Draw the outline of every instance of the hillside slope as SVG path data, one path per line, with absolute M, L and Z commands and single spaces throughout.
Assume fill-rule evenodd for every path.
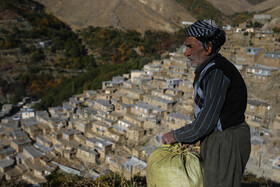
M 234 13 L 238 12 L 242 12 L 246 10 L 247 9 L 251 8 L 253 6 L 246 0 L 209 0 L 210 3 L 215 7 L 220 10 L 223 14 L 228 15 L 234 14 Z
M 36 0 L 46 6 L 46 9 L 53 13 L 56 16 L 69 25 L 74 29 L 84 28 L 90 25 L 103 27 L 108 26 L 112 26 L 117 28 L 130 29 L 134 29 L 143 33 L 146 30 L 157 30 L 171 32 L 175 31 L 181 21 L 194 21 L 195 19 L 182 7 L 175 2 L 175 0 L 97 0 L 93 1 L 89 0 L 80 0 L 78 3 L 74 0 Z
M 256 5 L 247 10 L 247 11 L 264 12 L 264 14 L 268 14 L 272 15 L 273 19 L 271 23 L 270 22 L 270 27 L 273 28 L 275 26 L 280 27 L 279 19 L 280 17 L 280 1 L 278 0 L 268 0 L 264 2 Z

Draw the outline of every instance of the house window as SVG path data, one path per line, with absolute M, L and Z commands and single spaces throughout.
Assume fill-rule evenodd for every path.
M 250 109 L 253 110 L 254 108 L 254 106 L 250 106 Z

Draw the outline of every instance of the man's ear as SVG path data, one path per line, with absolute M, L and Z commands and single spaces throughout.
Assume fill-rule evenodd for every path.
M 211 55 L 213 51 L 213 46 L 212 42 L 208 42 L 206 46 L 205 52 L 207 55 Z

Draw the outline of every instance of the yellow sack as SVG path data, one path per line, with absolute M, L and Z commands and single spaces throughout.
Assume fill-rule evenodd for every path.
M 146 171 L 146 176 L 148 187 L 203 187 L 203 168 L 199 160 L 199 156 L 196 152 L 192 152 L 186 149 L 182 149 L 181 144 L 175 144 L 173 145 L 162 145 L 155 149 L 149 157 L 148 159 Z

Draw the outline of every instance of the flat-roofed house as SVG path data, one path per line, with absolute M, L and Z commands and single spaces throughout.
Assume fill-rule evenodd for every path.
M 31 139 L 29 138 L 25 138 L 23 139 L 16 139 L 11 141 L 11 147 L 12 147 L 18 152 L 22 152 L 24 147 L 27 146 L 31 145 L 32 143 Z
M 274 120 L 273 125 L 273 129 L 278 130 L 280 130 L 280 113 L 277 113 Z
M 99 99 L 95 101 L 94 107 L 96 110 L 100 110 L 104 112 L 109 112 L 114 111 L 114 106 L 107 100 L 101 99 Z
M 12 147 L 7 147 L 9 148 L 6 148 L 0 151 L 0 159 L 3 159 L 9 156 L 14 156 L 16 154 L 16 150 Z
M 264 61 L 263 60 L 264 65 L 272 67 L 275 67 L 280 68 L 280 53 L 278 52 L 265 52 Z
M 124 167 L 124 175 L 127 180 L 131 179 L 131 178 L 137 174 L 142 175 L 140 176 L 144 176 L 146 175 L 146 171 L 145 168 L 147 167 L 147 163 L 133 156 L 129 156 L 126 161 L 123 163 Z
M 107 140 L 94 137 L 92 138 L 90 138 L 86 140 L 86 144 L 87 146 L 92 148 L 96 150 L 100 155 L 100 156 L 101 159 L 105 159 L 105 156 L 111 152 L 113 143 Z
M 77 148 L 76 157 L 82 161 L 84 162 L 93 163 L 93 164 L 96 163 L 97 158 L 99 154 L 92 148 L 84 146 L 81 146 Z
M 167 114 L 166 119 L 166 124 L 169 128 L 173 130 L 176 129 L 177 129 L 187 124 L 190 124 L 192 121 L 189 115 L 181 114 L 183 113 L 174 112 L 172 113 Z
M 36 163 L 40 163 L 40 161 L 39 161 L 42 156 L 43 158 L 43 153 L 38 150 L 33 146 L 27 146 L 23 148 L 23 155 L 26 156 L 26 157 L 31 159 L 34 164 Z
M 127 139 L 136 143 L 140 143 L 139 142 L 145 135 L 146 130 L 145 130 L 142 128 L 138 126 L 131 126 L 127 128 L 127 130 L 126 137 L 129 138 Z
M 12 169 L 14 164 L 14 160 L 8 159 L 3 159 L 1 160 L 0 161 L 0 172 L 4 173 L 3 174 Z

